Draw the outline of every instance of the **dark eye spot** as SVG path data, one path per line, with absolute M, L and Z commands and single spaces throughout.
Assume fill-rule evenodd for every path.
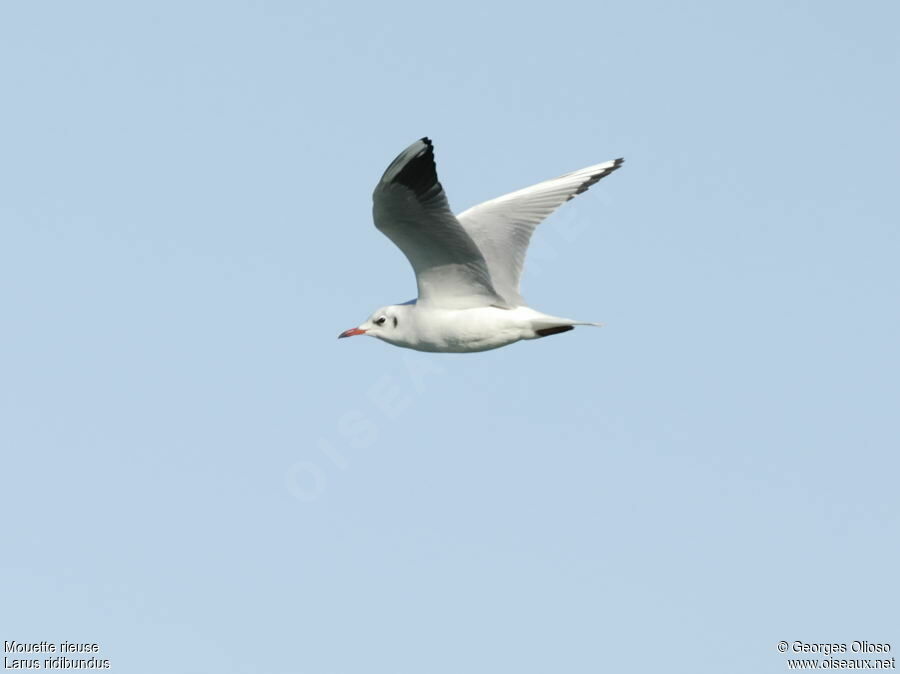
M 386 320 L 387 319 L 383 316 L 381 317 L 380 317 L 375 321 L 376 325 L 383 326 Z
M 397 317 L 395 315 L 393 318 L 393 323 L 394 327 L 397 327 L 398 323 Z

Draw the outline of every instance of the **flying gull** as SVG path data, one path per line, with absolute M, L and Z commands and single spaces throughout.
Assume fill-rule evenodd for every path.
M 530 237 L 538 224 L 565 202 L 582 193 L 623 164 L 621 158 L 593 165 L 487 201 L 454 216 L 437 176 L 432 142 L 424 137 L 406 148 L 389 166 L 373 192 L 375 226 L 399 247 L 414 268 L 418 289 L 418 298 L 400 305 L 390 305 L 376 310 L 363 324 L 339 334 L 340 338 L 366 334 L 397 346 L 430 352 L 477 352 L 502 347 L 521 340 L 540 338 L 572 330 L 575 325 L 600 325 L 545 314 L 526 306 L 519 292 L 519 282 Z

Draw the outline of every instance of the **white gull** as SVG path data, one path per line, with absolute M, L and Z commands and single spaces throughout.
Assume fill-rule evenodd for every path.
M 519 292 L 519 282 L 530 237 L 537 225 L 566 201 L 583 192 L 622 165 L 622 158 L 593 165 L 480 204 L 454 217 L 436 173 L 432 142 L 425 137 L 409 146 L 391 163 L 373 192 L 375 226 L 399 247 L 414 268 L 418 287 L 418 298 L 403 304 L 381 307 L 359 326 L 340 333 L 339 338 L 365 334 L 397 346 L 431 352 L 477 352 L 505 346 L 524 339 L 534 339 L 572 330 L 575 325 L 600 325 L 546 314 L 527 307 Z

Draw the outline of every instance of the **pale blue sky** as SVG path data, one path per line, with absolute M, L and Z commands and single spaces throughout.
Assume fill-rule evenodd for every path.
M 0 341 L 3 549 L 0 565 L 0 639 L 97 641 L 119 673 L 397 674 L 787 671 L 777 640 L 900 642 L 897 617 L 900 326 L 898 11 L 895 3 L 792 2 L 344 3 L 256 2 L 4 3 L 1 9 L 0 285 L 4 290 Z M 440 177 L 455 210 L 588 164 L 624 155 L 627 164 L 538 229 L 522 292 L 537 309 L 607 325 L 464 357 L 403 351 L 371 339 L 335 340 L 378 306 L 414 297 L 414 279 L 400 252 L 371 225 L 371 190 L 389 161 L 423 134 L 434 139 Z

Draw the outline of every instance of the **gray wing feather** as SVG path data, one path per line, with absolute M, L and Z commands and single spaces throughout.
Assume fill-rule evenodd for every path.
M 409 260 L 416 274 L 419 303 L 454 309 L 491 305 L 504 305 L 504 301 L 494 289 L 486 260 L 473 239 L 460 224 L 450 210 L 444 191 L 437 177 L 431 140 L 424 138 L 409 146 L 388 167 L 373 193 L 373 216 L 376 227 L 396 244 Z
M 519 292 L 519 283 L 529 242 L 534 228 L 562 204 L 588 189 L 592 185 L 621 166 L 624 160 L 621 158 L 592 166 L 522 189 L 475 206 L 458 215 L 457 219 L 473 239 L 486 260 L 494 287 L 508 305 L 517 306 L 525 304 Z

